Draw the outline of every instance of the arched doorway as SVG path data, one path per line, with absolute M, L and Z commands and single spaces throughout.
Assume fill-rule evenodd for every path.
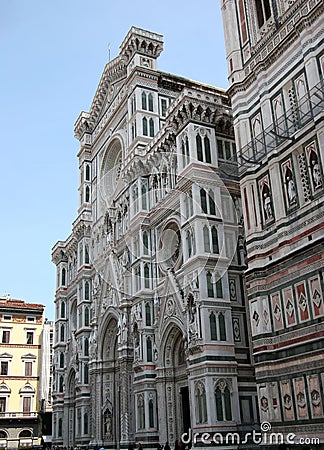
M 188 431 L 191 425 L 190 416 L 190 401 L 187 370 L 186 343 L 183 333 L 177 324 L 171 323 L 167 328 L 164 334 L 165 338 L 162 341 L 161 352 L 163 356 L 163 363 L 166 379 L 163 387 L 165 402 L 165 411 L 159 411 L 160 415 L 165 414 L 166 427 L 165 436 L 160 436 L 173 445 L 176 439 L 179 439 L 183 433 Z
M 106 327 L 103 337 L 101 349 L 102 353 L 102 405 L 100 439 L 103 443 L 105 447 L 112 448 L 110 447 L 119 448 L 120 440 L 120 368 L 118 360 L 117 347 L 118 340 L 117 329 L 117 320 L 113 317 L 111 317 Z

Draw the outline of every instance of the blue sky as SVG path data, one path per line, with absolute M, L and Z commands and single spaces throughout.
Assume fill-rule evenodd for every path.
M 224 88 L 227 88 L 227 74 L 220 6 L 218 0 L 178 1 L 165 0 L 156 5 L 149 0 L 125 1 L 97 0 L 0 0 L 0 38 L 1 170 L 0 185 L 2 196 L 2 211 L 0 223 L 0 241 L 2 257 L 0 261 L 0 294 L 9 293 L 11 297 L 46 305 L 46 317 L 54 320 L 55 267 L 51 261 L 51 249 L 57 240 L 65 240 L 71 232 L 71 225 L 77 216 L 78 142 L 73 136 L 74 123 L 81 111 L 89 108 L 103 69 L 108 59 L 108 42 L 110 46 L 111 59 L 117 56 L 120 44 L 132 25 L 164 35 L 164 50 L 158 61 L 158 69 Z

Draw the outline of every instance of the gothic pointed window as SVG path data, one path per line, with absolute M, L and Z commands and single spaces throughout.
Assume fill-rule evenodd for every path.
M 223 313 L 220 313 L 218 318 L 219 320 L 219 326 L 220 340 L 222 341 L 226 341 L 226 333 L 225 318 Z
M 137 401 L 138 420 L 138 429 L 143 429 L 145 426 L 145 415 L 144 400 L 143 395 L 139 395 Z
M 190 258 L 191 257 L 193 252 L 192 251 L 192 236 L 191 231 L 188 230 L 187 233 L 187 242 L 188 254 L 188 258 Z
M 149 242 L 148 235 L 147 231 L 143 231 L 143 251 L 144 255 L 148 255 L 149 253 Z
M 89 432 L 89 424 L 88 413 L 85 413 L 83 419 L 83 434 L 88 434 Z
M 142 108 L 143 110 L 147 110 L 147 96 L 145 92 L 142 92 Z
M 149 131 L 150 137 L 154 137 L 154 121 L 151 117 L 149 120 Z
M 65 328 L 63 324 L 61 324 L 60 331 L 60 341 L 63 342 L 65 341 Z
M 85 326 L 89 326 L 89 309 L 87 306 L 84 311 L 84 324 Z
M 153 97 L 152 93 L 149 93 L 148 98 L 148 107 L 149 111 L 153 111 Z
M 201 206 L 202 212 L 206 214 L 208 213 L 207 208 L 207 197 L 205 189 L 201 188 L 200 191 Z
M 186 137 L 185 141 L 185 145 L 186 161 L 187 159 L 186 163 L 189 164 L 190 158 L 189 142 L 189 140 L 187 136 Z
M 143 135 L 146 136 L 148 135 L 148 125 L 146 117 L 143 117 L 142 121 L 143 131 Z
M 142 208 L 143 210 L 147 210 L 147 181 L 146 179 L 142 179 L 141 193 L 142 201 Z
M 149 268 L 148 264 L 144 264 L 144 272 L 145 288 L 149 288 L 150 286 L 150 277 Z
M 88 163 L 85 167 L 85 179 L 86 181 L 90 181 L 90 166 Z
M 86 300 L 90 300 L 90 282 L 88 281 L 86 281 L 84 285 L 84 299 Z
M 214 291 L 212 278 L 212 274 L 209 272 L 208 271 L 206 275 L 207 289 L 207 293 L 208 297 L 214 297 Z
M 153 399 L 150 399 L 149 402 L 149 426 L 150 428 L 154 428 L 154 406 Z
M 62 418 L 59 418 L 58 423 L 58 437 L 62 437 Z
M 207 412 L 206 395 L 205 388 L 203 384 L 202 383 L 198 383 L 196 390 L 195 396 L 196 398 L 196 421 L 198 424 L 205 423 L 207 420 Z
M 89 384 L 89 371 L 88 364 L 84 364 L 84 384 Z
M 146 342 L 147 346 L 147 360 L 148 362 L 152 362 L 153 360 L 152 343 L 152 341 L 150 337 L 148 337 Z
M 227 385 L 224 391 L 224 395 L 225 413 L 225 417 L 228 421 L 232 420 L 232 416 L 231 399 L 231 394 Z
M 84 356 L 89 356 L 89 339 L 87 338 L 85 338 L 84 343 Z
M 209 317 L 210 325 L 210 330 L 211 340 L 217 340 L 217 336 L 216 321 L 216 317 L 214 313 L 212 312 Z
M 90 190 L 89 186 L 86 186 L 85 191 L 85 202 L 88 203 L 90 202 Z
M 89 264 L 90 262 L 89 249 L 87 243 L 85 246 L 84 260 L 85 264 Z
M 209 136 L 205 136 L 204 138 L 205 156 L 205 162 L 210 164 L 211 162 L 211 154 L 210 145 L 210 141 L 208 137 Z
M 59 392 L 62 393 L 64 389 L 64 379 L 62 375 L 61 375 L 59 379 Z
M 197 157 L 199 161 L 203 161 L 203 157 L 202 144 L 202 140 L 200 135 L 198 133 L 196 136 L 197 155 Z
M 60 368 L 64 368 L 64 353 L 62 352 L 60 352 L 60 356 L 59 365 Z
M 66 284 L 66 270 L 63 266 L 61 274 L 61 282 L 62 286 L 65 286 Z
M 216 292 L 217 298 L 221 298 L 223 297 L 222 280 L 223 279 L 218 279 L 216 282 Z
M 65 309 L 66 311 L 65 305 L 65 301 L 62 301 L 61 304 L 61 318 L 65 318 Z
M 222 397 L 222 393 L 219 387 L 217 387 L 215 391 L 216 412 L 216 417 L 218 421 L 222 421 L 224 420 L 223 413 L 223 406 Z
M 151 314 L 151 307 L 149 303 L 147 302 L 145 305 L 145 320 L 146 326 L 150 326 L 152 325 Z
M 209 193 L 209 213 L 212 215 L 216 215 L 216 209 L 214 197 L 214 194 L 212 190 L 210 190 Z
M 215 226 L 212 226 L 211 230 L 212 240 L 212 252 L 218 254 L 219 252 L 218 236 L 217 229 Z
M 210 253 L 210 243 L 209 232 L 209 228 L 205 225 L 203 228 L 203 236 L 204 248 L 204 252 Z

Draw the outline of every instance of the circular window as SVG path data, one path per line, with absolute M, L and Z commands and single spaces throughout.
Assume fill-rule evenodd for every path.
M 178 226 L 175 222 L 171 222 L 162 230 L 159 242 L 158 259 L 160 265 L 165 269 L 170 269 L 174 267 L 177 263 L 181 255 L 181 236 L 180 231 Z

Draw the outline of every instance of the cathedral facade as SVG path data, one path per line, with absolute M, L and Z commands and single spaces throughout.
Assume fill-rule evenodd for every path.
M 324 417 L 323 400 L 324 369 L 323 352 L 324 345 L 323 262 L 323 162 L 324 133 L 323 128 L 323 86 L 324 64 L 323 29 L 323 2 L 316 0 L 222 0 L 222 8 L 234 126 L 238 157 L 247 251 L 247 268 L 245 275 L 250 316 L 260 415 L 260 420 L 269 422 L 273 430 L 324 440 Z
M 78 214 L 71 235 L 64 241 L 57 242 L 52 253 L 57 272 L 53 389 L 53 444 L 65 446 L 103 446 L 107 448 L 128 448 L 138 442 L 149 449 L 167 441 L 173 446 L 183 433 L 236 432 L 257 421 L 256 389 L 250 351 L 250 332 L 247 318 L 242 274 L 245 266 L 240 192 L 230 103 L 226 91 L 156 70 L 156 62 L 163 48 L 162 35 L 132 27 L 120 47 L 120 54 L 106 65 L 89 111 L 81 113 L 75 125 L 75 134 L 80 143 L 78 156 L 80 174 Z

